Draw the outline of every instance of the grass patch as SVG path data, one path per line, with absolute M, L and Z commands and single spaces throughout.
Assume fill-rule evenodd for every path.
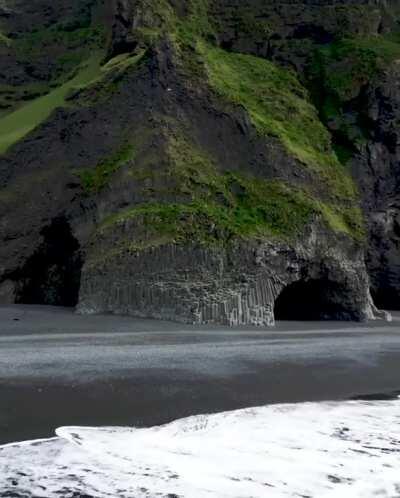
M 101 74 L 100 69 L 100 63 L 102 58 L 102 54 L 95 54 L 85 63 L 73 78 L 44 96 L 36 99 L 15 111 L 0 119 L 0 154 L 4 154 L 8 148 L 23 138 L 30 132 L 40 124 L 45 121 L 56 108 L 64 105 L 66 97 L 71 90 L 75 88 L 85 86 Z
M 103 66 L 100 65 L 105 54 L 97 52 L 80 66 L 73 77 L 68 81 L 45 94 L 23 105 L 13 112 L 7 114 L 0 119 L 0 154 L 5 153 L 9 147 L 25 137 L 29 133 L 48 118 L 55 109 L 64 105 L 69 94 L 73 91 L 77 92 L 90 87 L 94 84 L 100 83 L 98 92 L 104 92 L 104 87 L 110 94 L 112 86 L 116 86 L 115 79 L 125 71 L 139 62 L 146 52 L 142 51 L 137 54 L 123 54 L 111 60 Z M 42 94 L 46 89 L 38 85 L 32 85 L 19 89 L 22 93 L 20 98 L 24 96 L 24 92 L 31 92 L 26 95 L 39 90 Z M 3 90 L 6 95 L 13 90 L 13 87 L 0 89 L 0 97 Z M 113 78 L 111 82 L 106 81 L 109 76 Z
M 227 52 L 221 49 L 199 42 L 199 48 L 205 60 L 210 84 L 219 95 L 234 104 L 243 106 L 247 111 L 254 125 L 260 134 L 273 136 L 279 139 L 287 151 L 325 180 L 330 191 L 337 197 L 354 198 L 356 194 L 353 182 L 338 160 L 332 148 L 330 134 L 320 121 L 317 111 L 310 101 L 308 93 L 292 71 L 282 68 L 268 61 L 253 56 Z
M 99 229 L 102 234 L 118 225 L 124 225 L 132 221 L 131 248 L 151 247 L 164 244 L 168 242 L 178 244 L 194 242 L 206 245 L 225 244 L 234 239 L 249 239 L 260 240 L 273 239 L 289 241 L 299 237 L 310 222 L 317 217 L 321 217 L 328 227 L 336 233 L 341 233 L 360 240 L 364 237 L 363 223 L 360 212 L 356 209 L 344 218 L 343 213 L 332 206 L 316 201 L 304 192 L 292 188 L 278 181 L 268 181 L 227 174 L 223 179 L 226 188 L 241 189 L 241 193 L 233 195 L 234 201 L 231 205 L 224 205 L 215 201 L 194 200 L 189 203 L 175 203 L 171 204 L 151 203 L 128 209 L 106 219 Z
M 110 178 L 116 171 L 130 160 L 134 159 L 134 148 L 131 144 L 126 144 L 119 149 L 113 154 L 111 156 L 100 161 L 94 168 L 81 170 L 77 172 L 84 190 L 88 195 L 100 192 L 108 183 Z
M 321 218 L 330 230 L 361 240 L 363 236 L 363 222 L 360 210 L 323 202 L 315 198 L 307 192 L 279 181 L 257 178 L 234 172 L 220 172 L 208 155 L 180 136 L 171 136 L 167 152 L 170 165 L 165 171 L 157 173 L 165 176 L 165 184 L 176 186 L 164 194 L 183 200 L 170 204 L 161 202 L 145 204 L 125 210 L 106 219 L 100 227 L 100 232 L 130 221 L 137 227 L 132 231 L 132 248 L 138 244 L 143 248 L 147 242 L 149 246 L 165 243 L 165 240 L 176 243 L 195 241 L 205 244 L 222 244 L 235 238 L 276 239 L 287 240 L 294 239 L 302 234 L 307 224 L 317 217 Z M 139 171 L 141 177 L 146 178 L 145 172 Z
M 209 245 L 224 243 L 234 238 L 264 238 L 269 237 L 288 238 L 300 233 L 312 214 L 312 207 L 304 202 L 303 198 L 296 194 L 290 195 L 289 189 L 277 183 L 263 184 L 263 199 L 259 198 L 257 192 L 248 184 L 243 196 L 236 199 L 235 206 L 225 206 L 214 201 L 195 200 L 186 204 L 148 204 L 127 210 L 106 220 L 100 229 L 105 230 L 117 224 L 136 219 L 141 225 L 146 227 L 146 237 L 150 245 L 154 245 L 154 241 L 160 240 L 181 243 L 193 241 Z M 238 182 L 238 179 L 227 178 L 226 181 Z
M 98 104 L 107 100 L 115 93 L 119 90 L 124 74 L 132 68 L 136 66 L 142 61 L 146 54 L 146 50 L 142 50 L 137 53 L 127 53 L 121 54 L 111 59 L 101 67 L 101 70 L 96 78 L 73 94 L 71 96 L 71 103 L 77 107 L 98 105 Z
M 102 72 L 123 72 L 130 67 L 135 65 L 142 59 L 145 54 L 145 50 L 142 50 L 137 53 L 126 53 L 120 54 L 109 60 L 102 68 Z

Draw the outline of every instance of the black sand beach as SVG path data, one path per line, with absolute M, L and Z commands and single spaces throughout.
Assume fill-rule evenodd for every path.
M 374 397 L 376 393 L 390 394 L 400 388 L 400 319 L 395 316 L 393 323 L 373 322 L 366 324 L 327 322 L 300 323 L 284 321 L 272 329 L 200 327 L 114 316 L 79 316 L 67 309 L 33 306 L 2 306 L 0 310 L 0 443 L 52 436 L 55 428 L 62 425 L 123 425 L 150 426 L 193 414 L 227 410 L 270 403 L 342 399 L 361 395 Z

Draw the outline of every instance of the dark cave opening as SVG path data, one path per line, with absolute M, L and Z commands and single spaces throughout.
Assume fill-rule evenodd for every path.
M 400 296 L 398 290 L 390 286 L 381 285 L 380 287 L 376 288 L 371 288 L 371 295 L 373 299 L 375 306 L 379 309 L 396 311 L 400 310 Z
M 17 276 L 16 303 L 25 304 L 39 304 L 65 306 L 71 307 L 76 305 L 78 300 L 82 263 L 79 243 L 73 235 L 68 221 L 62 216 L 53 220 L 50 225 L 42 230 L 43 241 L 37 250 L 27 261 Z
M 351 312 L 344 307 L 343 302 L 343 290 L 340 285 L 327 279 L 312 279 L 310 280 L 302 280 L 292 283 L 285 287 L 275 301 L 274 311 L 276 320 L 305 321 L 328 320 L 347 320 L 351 319 Z

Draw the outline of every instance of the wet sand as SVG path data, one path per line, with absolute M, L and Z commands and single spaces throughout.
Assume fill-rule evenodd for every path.
M 374 397 L 376 393 L 389 394 L 400 389 L 400 316 L 391 323 L 377 322 L 362 324 L 330 322 L 297 323 L 291 322 L 280 323 L 273 329 L 203 327 L 111 316 L 78 316 L 68 309 L 32 306 L 2 306 L 0 310 L 0 443 L 52 436 L 55 428 L 64 425 L 122 425 L 151 426 L 193 414 L 215 412 L 270 403 L 343 399 L 361 395 Z

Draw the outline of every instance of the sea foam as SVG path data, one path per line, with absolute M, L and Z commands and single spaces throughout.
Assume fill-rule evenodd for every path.
M 400 496 L 400 399 L 386 401 L 361 401 L 310 403 L 266 406 L 216 414 L 195 416 L 148 429 L 63 427 L 57 430 L 57 437 L 51 439 L 11 444 L 0 447 L 0 496 L 57 497 L 88 496 L 98 498 L 184 497 L 189 498 L 312 497 L 363 498 Z

